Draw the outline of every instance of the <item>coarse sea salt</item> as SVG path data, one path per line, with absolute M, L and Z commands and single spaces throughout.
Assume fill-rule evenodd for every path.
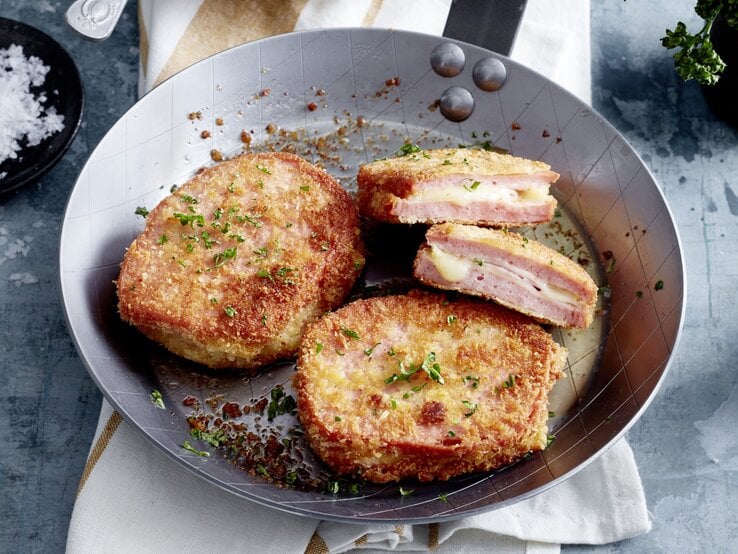
M 48 137 L 64 128 L 64 116 L 57 113 L 53 106 L 45 107 L 47 98 L 44 92 L 35 95 L 31 89 L 42 86 L 49 70 L 42 60 L 35 56 L 25 57 L 22 46 L 12 44 L 8 48 L 0 49 L 0 164 L 9 159 L 16 159 L 24 146 L 35 146 Z M 5 173 L 0 173 L 0 179 L 5 177 Z

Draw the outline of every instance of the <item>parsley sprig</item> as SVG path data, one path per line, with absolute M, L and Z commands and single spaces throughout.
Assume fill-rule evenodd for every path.
M 714 49 L 710 37 L 710 32 L 718 15 L 722 13 L 729 26 L 738 28 L 738 0 L 697 0 L 694 11 L 705 21 L 702 29 L 695 34 L 689 33 L 685 24 L 679 21 L 673 30 L 666 29 L 666 35 L 661 40 L 662 45 L 668 49 L 680 48 L 673 56 L 678 74 L 685 80 L 694 79 L 704 85 L 713 85 L 717 83 L 726 66 L 723 60 Z

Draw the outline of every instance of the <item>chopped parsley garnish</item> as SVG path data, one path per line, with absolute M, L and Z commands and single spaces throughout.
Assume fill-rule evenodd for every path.
M 236 309 L 229 305 L 224 307 L 224 312 L 227 316 L 232 318 L 237 314 Z
M 268 318 L 266 314 L 263 314 L 261 317 L 261 322 L 262 326 L 266 326 L 267 324 Z
M 441 494 L 438 496 L 438 500 L 444 503 L 448 503 L 447 495 L 445 494 Z
M 266 174 L 271 175 L 271 170 L 265 166 L 262 166 L 258 164 L 255 165 L 256 169 Z
M 442 164 L 443 165 L 452 165 L 452 162 L 450 161 L 451 160 L 445 159 Z
M 468 191 L 473 191 L 477 189 L 481 184 L 481 182 L 479 181 L 473 181 L 471 185 L 463 185 L 463 188 Z
M 342 325 L 340 326 L 340 330 L 346 337 L 358 340 L 361 338 L 357 332 Z
M 481 259 L 477 258 L 473 258 L 473 262 L 477 264 L 478 266 L 482 267 L 484 263 L 485 262 Z
M 329 481 L 327 485 L 327 492 L 331 494 L 338 494 L 339 490 L 340 490 L 340 486 L 338 481 Z
M 655 283 L 654 288 L 654 290 L 658 291 L 663 289 L 664 287 L 664 282 L 663 280 L 659 280 Z
M 324 346 L 321 342 L 317 342 L 315 348 L 315 353 L 318 354 L 322 352 L 324 348 Z
M 450 437 L 455 437 L 456 435 L 456 434 L 453 430 L 449 430 L 447 434 Z
M 216 208 L 213 214 L 213 215 L 216 220 L 221 218 L 224 213 L 224 212 L 223 208 L 219 207 L 217 208 Z
M 469 417 L 473 415 L 477 410 L 478 409 L 478 405 L 469 401 L 465 400 L 462 400 L 462 403 L 467 410 L 468 410 L 464 415 L 465 417 Z
M 377 343 L 372 346 L 373 347 L 368 348 L 363 351 L 366 356 L 371 356 L 375 348 L 381 344 L 382 343 Z
M 272 421 L 276 416 L 286 414 L 295 415 L 297 406 L 295 400 L 291 395 L 287 395 L 281 387 L 276 387 L 271 390 L 271 400 L 268 406 L 267 412 L 269 421 Z
M 148 209 L 144 207 L 137 207 L 134 212 L 135 214 L 143 217 L 146 218 L 149 214 L 150 213 Z
M 162 234 L 157 241 L 157 244 L 162 245 L 168 242 L 168 238 L 166 234 Z
M 273 282 L 274 280 L 273 276 L 268 271 L 264 269 L 260 269 L 257 273 L 257 277 L 261 278 L 265 278 L 268 279 Z
M 340 422 L 342 420 L 340 416 L 334 416 L 334 421 L 336 422 Z
M 262 222 L 257 220 L 262 216 L 258 215 L 240 215 L 236 216 L 236 220 L 241 223 L 247 222 L 254 226 L 258 228 L 262 226 Z
M 196 439 L 205 441 L 212 446 L 218 448 L 225 442 L 227 438 L 224 429 L 218 429 L 212 432 L 202 431 L 194 427 L 190 432 L 191 436 Z
M 199 227 L 203 227 L 205 223 L 204 218 L 201 214 L 187 214 L 176 212 L 172 216 L 178 219 L 183 226 L 190 224 L 193 228 L 196 224 Z
M 510 374 L 507 379 L 503 383 L 503 388 L 508 389 L 513 387 L 515 383 L 516 376 L 514 374 Z
M 153 404 L 158 408 L 164 410 L 165 408 L 162 395 L 158 390 L 154 389 L 150 394 L 150 399 Z
M 302 185 L 304 186 L 300 186 L 300 190 L 303 191 L 308 191 L 310 190 L 310 186 L 308 185 Z
M 237 249 L 234 247 L 230 247 L 219 253 L 216 253 L 213 257 L 215 267 L 219 267 L 223 265 L 227 261 L 236 258 L 237 253 Z
M 194 197 L 187 195 L 181 195 L 180 198 L 189 204 L 196 204 L 199 202 Z
M 206 451 L 201 451 L 196 449 L 190 444 L 188 440 L 184 440 L 182 447 L 186 450 L 199 456 L 204 457 L 209 457 L 210 453 Z
M 213 243 L 218 241 L 215 241 L 211 240 L 211 238 L 210 234 L 206 231 L 202 231 L 201 233 L 201 237 L 204 245 L 206 249 L 208 249 L 212 248 Z
M 440 366 L 436 361 L 436 357 L 434 352 L 430 352 L 422 363 L 418 365 L 411 364 L 406 369 L 404 362 L 399 362 L 400 374 L 394 373 L 389 377 L 384 380 L 386 384 L 391 384 L 397 381 L 408 381 L 416 373 L 421 370 L 425 372 L 431 380 L 435 381 L 440 384 L 444 384 L 444 380 L 442 375 Z
M 469 375 L 468 375 L 463 378 L 464 383 L 471 383 L 472 388 L 477 388 L 479 384 L 480 378 Z
M 267 469 L 261 464 L 257 464 L 256 467 L 256 471 L 264 477 L 268 478 L 270 477 Z
M 550 446 L 554 441 L 556 437 L 554 434 L 548 434 L 547 437 L 547 442 L 546 447 Z
M 641 298 L 643 295 L 643 291 L 639 290 L 635 292 L 636 297 Z
M 455 315 L 449 315 L 446 320 L 448 325 L 450 325 L 454 323 L 457 319 L 457 316 Z
M 410 154 L 416 153 L 421 151 L 421 147 L 411 143 L 407 143 L 409 144 L 404 144 L 401 148 L 396 151 L 395 155 L 398 157 L 402 157 L 406 156 Z
M 411 495 L 414 491 L 414 489 L 404 489 L 401 485 L 399 488 L 399 492 L 401 496 L 406 496 Z
M 214 297 L 211 297 L 210 300 L 211 303 L 214 304 L 218 304 L 218 299 Z

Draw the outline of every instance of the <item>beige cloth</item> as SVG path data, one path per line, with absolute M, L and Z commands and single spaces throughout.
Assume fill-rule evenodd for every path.
M 358 525 L 318 521 L 269 509 L 227 493 L 194 475 L 157 450 L 133 429 L 104 400 L 95 439 L 82 477 L 68 535 L 67 550 L 71 553 L 108 552 L 343 552 L 351 549 L 458 552 L 558 553 L 561 543 L 604 544 L 647 532 L 651 528 L 639 476 L 629 445 L 622 439 L 593 464 L 555 488 L 516 505 L 458 521 L 426 525 Z M 286 0 L 278 3 L 259 0 L 140 0 L 141 43 L 140 89 L 144 92 L 195 61 L 242 42 L 297 29 L 338 26 L 376 26 L 438 34 L 442 33 L 451 0 Z M 560 83 L 588 103 L 590 99 L 589 0 L 530 0 L 511 56 Z

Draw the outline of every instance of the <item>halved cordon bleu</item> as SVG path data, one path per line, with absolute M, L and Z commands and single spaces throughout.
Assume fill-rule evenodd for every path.
M 437 288 L 457 291 L 490 299 L 542 322 L 568 328 L 587 328 L 593 320 L 597 298 L 598 287 L 584 268 L 566 256 L 540 243 L 513 232 L 464 225 L 442 224 L 431 227 L 426 234 L 426 241 L 419 250 L 414 263 L 414 276 L 424 283 Z
M 399 157 L 376 161 L 360 167 L 357 180 L 358 190 L 357 197 L 360 213 L 368 218 L 391 223 L 434 223 L 451 222 L 500 227 L 542 223 L 552 219 L 557 202 L 548 189 L 560 177 L 545 163 L 484 150 L 460 149 L 422 150 Z

